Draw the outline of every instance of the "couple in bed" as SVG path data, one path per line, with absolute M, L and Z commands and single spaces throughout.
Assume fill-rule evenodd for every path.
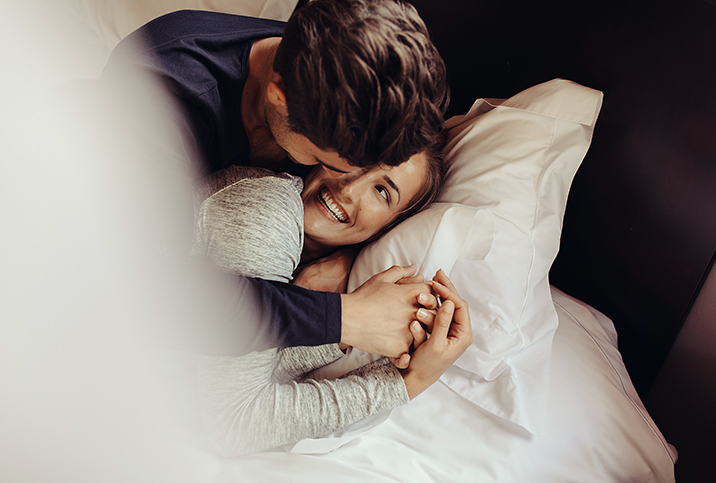
M 132 77 L 157 76 L 179 106 L 178 123 L 198 154 L 195 166 L 200 175 L 211 174 L 209 191 L 197 214 L 196 250 L 238 276 L 254 276 L 265 305 L 271 304 L 277 313 L 274 346 L 292 348 L 200 357 L 197 369 L 201 398 L 209 432 L 218 448 L 228 454 L 255 451 L 329 432 L 405 401 L 432 384 L 469 345 L 471 337 L 467 308 L 443 273 L 432 286 L 408 276 L 412 271 L 396 267 L 374 277 L 352 294 L 318 292 L 287 284 L 299 263 L 303 265 L 297 281 L 311 289 L 328 263 L 307 265 L 340 246 L 361 244 L 421 207 L 437 194 L 441 175 L 440 161 L 432 152 L 441 131 L 448 94 L 444 66 L 414 8 L 391 0 L 318 0 L 300 8 L 287 24 L 224 14 L 183 11 L 158 18 L 131 34 L 114 50 L 102 79 L 116 88 L 132 85 Z M 337 342 L 396 358 L 402 374 L 385 358 L 336 382 L 300 381 L 303 374 L 342 355 Z M 300 165 L 317 165 L 306 176 L 301 203 L 301 178 L 252 170 L 237 174 L 234 164 L 305 174 Z M 433 328 L 433 314 L 419 307 L 437 308 L 436 295 L 447 301 L 438 309 L 431 338 L 413 322 L 418 320 Z M 341 258 L 335 256 L 329 264 L 341 264 Z M 250 229 L 236 224 L 243 218 Z
M 355 245 L 378 236 L 397 219 L 419 209 L 439 191 L 442 161 L 440 156 L 423 151 L 397 167 L 378 167 L 332 178 L 321 166 L 313 168 L 302 184 L 300 178 L 259 169 L 236 166 L 210 176 L 210 196 L 199 206 L 195 250 L 227 271 L 289 283 L 297 266 L 300 272 L 295 282 L 309 288 L 340 290 L 345 285 L 350 263 L 345 264 L 341 256 L 322 258 L 345 245 Z M 303 379 L 309 372 L 337 360 L 343 353 L 339 344 L 266 350 L 239 357 L 198 356 L 196 363 L 197 393 L 206 433 L 213 447 L 222 455 L 231 456 L 269 449 L 305 438 L 324 435 L 380 412 L 407 402 L 437 380 L 465 350 L 472 340 L 467 306 L 444 273 L 438 272 L 433 283 L 433 291 L 445 301 L 438 309 L 430 338 L 417 321 L 411 325 L 415 341 L 409 368 L 400 371 L 385 357 L 334 380 Z M 393 280 L 411 275 L 413 270 L 394 267 L 375 277 L 389 277 Z M 335 266 L 336 276 L 327 282 L 320 274 Z M 317 276 L 305 275 L 318 266 Z

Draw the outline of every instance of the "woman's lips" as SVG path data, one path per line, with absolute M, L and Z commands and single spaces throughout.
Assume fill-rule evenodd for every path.
M 317 197 L 319 201 L 334 218 L 338 221 L 342 223 L 347 223 L 349 220 L 347 215 L 339 205 L 334 201 L 332 196 L 329 190 L 324 186 L 319 191 Z

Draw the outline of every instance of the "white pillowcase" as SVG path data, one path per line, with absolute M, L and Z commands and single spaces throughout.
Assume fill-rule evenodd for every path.
M 376 242 L 366 247 L 361 253 L 351 273 L 348 290 L 352 291 L 373 275 L 395 265 L 405 266 L 415 262 L 419 272 L 430 278 L 441 268 L 446 270 L 453 266 L 457 259 L 482 260 L 490 250 L 494 234 L 495 221 L 492 212 L 465 205 L 450 203 L 435 203 L 416 215 L 406 220 Z
M 492 413 L 522 426 L 532 433 L 539 433 L 543 417 L 552 340 L 558 321 L 550 294 L 548 272 L 558 251 L 564 210 L 571 181 L 588 149 L 602 100 L 602 93 L 565 80 L 556 79 L 526 90 L 505 101 L 479 99 L 466 115 L 450 119 L 447 124 L 449 135 L 445 153 L 450 166 L 446 187 L 437 204 L 397 227 L 363 251 L 356 260 L 349 283 L 349 290 L 353 290 L 373 274 L 392 265 L 414 263 L 428 279 L 438 267 L 446 270 L 462 297 L 469 302 L 475 342 L 441 380 L 459 394 Z M 463 205 L 459 214 L 443 207 Z

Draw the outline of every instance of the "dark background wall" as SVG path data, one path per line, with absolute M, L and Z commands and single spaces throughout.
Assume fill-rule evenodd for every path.
M 528 87 L 559 76 L 605 92 L 604 103 L 590 149 L 574 181 L 565 216 L 561 248 L 550 275 L 552 284 L 596 307 L 613 319 L 619 333 L 620 349 L 635 386 L 668 439 L 681 450 L 681 462 L 677 464 L 678 482 L 709 481 L 698 467 L 704 454 L 716 454 L 714 443 L 713 389 L 716 383 L 713 303 L 708 310 L 703 308 L 716 289 L 705 290 L 687 324 L 651 396 L 650 390 L 709 272 L 716 249 L 716 6 L 712 0 L 596 0 L 592 2 L 508 0 L 411 0 L 425 20 L 447 64 L 453 96 L 448 115 L 463 114 L 478 97 L 508 97 Z

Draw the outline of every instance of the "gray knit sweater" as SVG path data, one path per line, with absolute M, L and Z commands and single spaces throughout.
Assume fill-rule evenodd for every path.
M 408 402 L 409 398 L 401 374 L 387 358 L 383 358 L 334 380 L 305 379 L 306 373 L 335 361 L 344 354 L 335 344 L 316 347 L 296 347 L 255 352 L 241 357 L 218 357 L 198 356 L 196 366 L 196 383 L 201 414 L 208 439 L 221 456 L 233 456 L 256 452 L 327 434 L 378 413 Z M 302 180 L 285 174 L 277 175 L 269 171 L 233 166 L 211 177 L 204 192 L 200 193 L 195 236 L 195 253 L 211 260 L 220 267 L 233 273 L 287 282 L 298 264 L 303 242 L 303 207 L 300 197 Z

